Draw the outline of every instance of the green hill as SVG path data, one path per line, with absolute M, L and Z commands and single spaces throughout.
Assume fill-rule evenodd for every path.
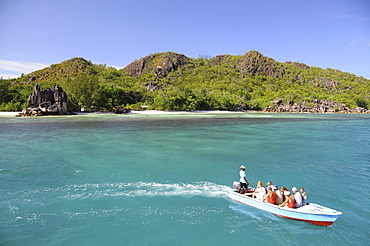
M 332 101 L 340 105 L 344 104 L 349 108 L 361 107 L 369 109 L 370 105 L 370 80 L 348 73 L 333 69 L 324 69 L 295 62 L 278 62 L 255 51 L 251 51 L 241 56 L 222 55 L 211 58 L 206 57 L 190 58 L 184 55 L 171 52 L 152 54 L 133 62 L 123 69 L 119 70 L 102 64 L 95 64 L 82 58 L 74 58 L 15 79 L 0 81 L 0 110 L 19 110 L 24 107 L 28 96 L 32 91 L 35 84 L 41 84 L 42 88 L 60 85 L 66 92 L 69 98 L 69 106 L 75 111 L 82 106 L 111 110 L 122 106 L 127 108 L 140 109 L 142 105 L 146 105 L 149 109 L 166 110 L 234 110 L 261 109 L 270 106 L 270 110 L 278 106 L 275 99 L 280 98 L 280 104 L 312 106 L 320 100 Z

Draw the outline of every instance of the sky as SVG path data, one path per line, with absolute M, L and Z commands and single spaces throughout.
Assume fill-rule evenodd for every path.
M 292 61 L 323 68 L 333 68 L 370 79 L 370 0 L 182 0 L 25 0 L 0 0 L 0 78 L 14 78 L 75 57 L 82 57 L 97 64 L 105 64 L 119 69 L 125 67 L 134 61 L 155 53 L 171 51 L 193 58 L 203 56 L 212 57 L 225 54 L 236 55 L 243 55 L 251 50 L 255 50 L 280 62 Z

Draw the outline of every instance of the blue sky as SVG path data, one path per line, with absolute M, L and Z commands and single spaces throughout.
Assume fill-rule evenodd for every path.
M 104 64 L 118 68 L 123 68 L 133 61 L 154 53 L 172 51 L 194 58 L 204 55 L 212 57 L 225 54 L 242 55 L 254 49 L 280 62 L 291 61 L 303 62 L 310 66 L 337 69 L 370 79 L 370 0 L 207 0 L 36 0 L 0 0 L 0 78 L 20 77 L 21 73 L 27 74 L 38 69 L 76 57 L 82 57 L 95 63 Z

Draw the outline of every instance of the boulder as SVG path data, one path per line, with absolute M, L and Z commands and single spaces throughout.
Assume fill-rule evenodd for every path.
M 305 102 L 299 105 L 291 100 L 288 100 L 286 104 L 282 104 L 283 102 L 281 99 L 277 98 L 272 101 L 273 106 L 268 106 L 261 111 L 266 112 L 298 112 L 321 113 L 370 113 L 370 111 L 365 108 L 359 107 L 352 109 L 348 108 L 345 104 L 337 103 L 337 102 L 325 99 L 320 100 L 318 99 L 313 99 L 312 103 L 315 105 L 312 107 L 307 107 Z
M 19 116 L 30 116 L 53 115 L 61 115 L 69 113 L 67 105 L 67 95 L 59 85 L 55 86 L 51 88 L 47 88 L 41 91 L 40 84 L 34 86 L 34 90 L 29 96 L 27 102 L 28 107 L 21 112 Z
M 132 111 L 129 109 L 125 109 L 124 107 L 120 107 L 116 109 L 114 113 L 117 114 L 126 114 Z

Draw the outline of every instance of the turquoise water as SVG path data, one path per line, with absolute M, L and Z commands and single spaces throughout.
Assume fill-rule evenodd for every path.
M 198 113 L 194 114 L 149 115 L 112 115 L 26 118 L 0 117 L 0 245 L 242 245 L 366 245 L 370 238 L 370 199 L 368 194 L 370 173 L 370 115 L 228 113 L 230 114 Z M 245 164 L 249 182 L 254 185 L 258 180 L 270 181 L 280 186 L 305 186 L 310 201 L 341 211 L 343 215 L 330 227 L 320 227 L 308 223 L 281 218 L 257 209 L 232 202 L 227 197 L 233 180 L 237 180 L 240 164 Z

